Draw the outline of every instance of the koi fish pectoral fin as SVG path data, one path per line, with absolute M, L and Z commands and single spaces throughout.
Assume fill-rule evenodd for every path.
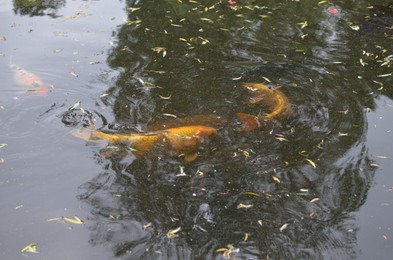
M 237 117 L 242 121 L 243 121 L 242 129 L 245 131 L 251 131 L 262 127 L 262 123 L 258 117 L 253 115 L 242 113 L 237 113 Z
M 197 153 L 195 152 L 191 153 L 188 153 L 184 155 L 184 159 L 186 162 L 190 162 L 194 161 L 197 157 Z

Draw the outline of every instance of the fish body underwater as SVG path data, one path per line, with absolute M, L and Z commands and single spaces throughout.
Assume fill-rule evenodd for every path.
M 13 72 L 15 81 L 18 85 L 24 86 L 29 92 L 33 92 L 37 93 L 41 96 L 47 96 L 49 92 L 50 88 L 49 86 L 42 81 L 40 77 L 35 74 L 20 67 L 14 64 L 11 64 L 10 66 Z
M 168 144 L 168 148 L 184 156 L 185 161 L 189 162 L 194 161 L 197 157 L 197 149 L 199 145 L 205 138 L 216 134 L 217 130 L 215 128 L 199 125 L 194 125 L 192 126 L 186 126 L 173 128 L 140 134 L 116 134 L 106 133 L 101 131 L 88 128 L 84 128 L 73 133 L 73 135 L 86 141 L 101 140 L 105 140 L 109 143 L 116 144 L 122 144 L 129 145 L 132 149 L 133 154 L 138 157 L 142 157 L 148 153 L 155 145 L 162 144 Z
M 237 113 L 238 118 L 243 121 L 242 129 L 246 131 L 251 131 L 255 129 L 261 128 L 265 123 L 265 121 L 269 119 L 282 120 L 289 117 L 292 112 L 291 104 L 288 99 L 286 95 L 279 91 L 279 87 L 273 88 L 261 83 L 244 83 L 242 87 L 252 93 L 252 97 L 249 99 L 249 103 L 257 105 L 262 104 L 266 106 L 270 111 L 270 112 L 260 116 L 258 116 L 242 113 Z

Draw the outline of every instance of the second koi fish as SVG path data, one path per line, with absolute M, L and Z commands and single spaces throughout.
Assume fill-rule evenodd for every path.
M 50 91 L 50 86 L 49 86 L 42 81 L 39 76 L 20 67 L 14 64 L 11 64 L 10 66 L 14 74 L 15 82 L 18 84 L 27 88 L 27 91 L 35 92 L 42 96 L 47 96 L 49 91 Z
M 284 119 L 290 116 L 292 112 L 291 105 L 287 97 L 282 92 L 278 90 L 279 87 L 274 88 L 270 88 L 266 85 L 259 83 L 244 83 L 242 87 L 254 94 L 249 101 L 250 104 L 263 104 L 268 107 L 271 112 L 260 116 L 256 116 L 248 114 L 242 113 L 237 113 L 238 118 L 243 121 L 242 130 L 249 131 L 260 128 L 264 125 L 266 120 L 270 119 L 274 119 L 279 120 Z
M 189 162 L 194 161 L 197 157 L 197 148 L 204 138 L 216 134 L 217 130 L 215 128 L 199 125 L 195 125 L 191 126 L 186 126 L 173 128 L 142 134 L 111 134 L 96 130 L 85 128 L 77 132 L 74 132 L 73 135 L 87 141 L 94 140 L 105 140 L 111 143 L 120 143 L 130 145 L 134 153 L 137 157 L 141 157 L 148 153 L 156 144 L 163 144 L 167 143 L 170 150 L 174 151 L 184 156 L 185 161 Z

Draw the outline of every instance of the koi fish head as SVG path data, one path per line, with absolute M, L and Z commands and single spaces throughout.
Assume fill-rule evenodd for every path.
M 261 83 L 243 83 L 243 88 L 252 92 L 261 91 L 269 91 L 273 89 L 273 88 Z
M 264 122 L 263 120 L 259 120 L 261 119 L 257 116 L 252 115 L 243 113 L 237 113 L 237 117 L 243 122 L 241 129 L 245 131 L 250 131 L 261 128 L 263 126 Z

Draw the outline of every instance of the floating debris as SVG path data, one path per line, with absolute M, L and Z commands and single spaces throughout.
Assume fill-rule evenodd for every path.
M 22 253 L 26 252 L 29 253 L 39 253 L 39 251 L 37 249 L 38 244 L 36 243 L 31 243 L 25 247 L 21 250 Z
M 251 208 L 255 205 L 251 204 L 246 204 L 240 203 L 237 207 L 237 209 L 245 208 L 246 209 Z
M 288 228 L 289 224 L 290 223 L 285 223 L 287 224 L 282 225 L 279 230 L 281 231 L 279 232 L 282 232 L 286 229 Z
M 167 237 L 169 238 L 178 237 L 178 234 L 177 233 L 181 231 L 181 227 L 171 230 L 170 229 L 167 233 Z

